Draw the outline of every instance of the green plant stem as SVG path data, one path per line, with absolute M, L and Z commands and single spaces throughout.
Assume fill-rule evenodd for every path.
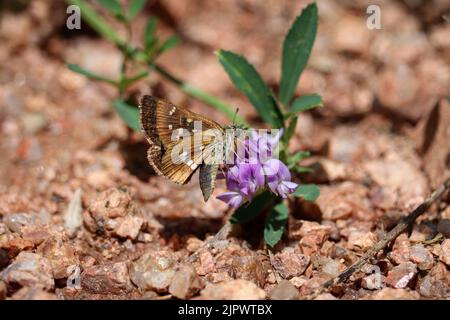
M 138 62 L 146 62 L 146 55 L 142 52 L 134 48 L 120 37 L 116 32 L 93 8 L 90 4 L 83 0 L 66 0 L 67 3 L 76 5 L 80 7 L 82 14 L 82 18 L 98 33 L 105 38 L 113 42 L 124 54 L 126 59 L 132 59 Z M 149 67 L 154 70 L 179 87 L 183 92 L 217 109 L 222 112 L 231 120 L 235 119 L 236 123 L 242 125 L 249 126 L 247 122 L 244 119 L 237 115 L 235 116 L 235 111 L 229 106 L 215 97 L 206 93 L 201 90 L 190 85 L 174 76 L 162 67 L 152 62 L 147 62 Z M 123 92 L 119 93 L 122 97 Z
M 122 50 L 123 58 L 121 68 L 121 73 L 120 77 L 121 77 L 120 83 L 118 87 L 119 91 L 119 97 L 122 98 L 125 92 L 127 86 L 125 80 L 127 76 L 127 68 L 130 57 L 130 53 L 127 46 L 121 46 L 120 49 Z M 124 23 L 127 33 L 127 37 L 126 42 L 129 43 L 132 41 L 132 27 L 129 21 L 125 21 Z
M 80 8 L 83 19 L 97 32 L 102 36 L 107 39 L 111 41 L 115 44 L 120 47 L 125 45 L 125 43 L 111 26 L 94 10 L 90 4 L 83 0 L 65 0 L 69 4 L 77 5 Z
M 170 81 L 179 87 L 183 91 L 189 95 L 217 109 L 223 113 L 232 121 L 234 117 L 236 123 L 241 125 L 250 126 L 244 119 L 237 115 L 235 117 L 235 112 L 232 108 L 215 97 L 206 93 L 201 90 L 190 85 L 178 78 L 169 73 L 166 69 L 159 65 L 155 63 L 149 63 L 149 66 Z
M 122 49 L 123 55 L 123 59 L 121 69 L 122 76 L 126 76 L 127 66 L 128 61 L 130 57 L 130 53 L 128 51 L 126 47 L 125 47 L 123 48 Z M 132 36 L 132 31 L 131 24 L 127 21 L 126 23 L 125 21 L 125 26 L 127 33 L 127 37 L 126 42 L 129 43 L 131 42 Z

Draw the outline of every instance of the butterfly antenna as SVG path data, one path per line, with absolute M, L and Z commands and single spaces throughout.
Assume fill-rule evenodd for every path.
M 233 117 L 233 121 L 232 122 L 234 127 L 235 123 L 236 117 L 239 111 L 239 107 L 237 107 Z

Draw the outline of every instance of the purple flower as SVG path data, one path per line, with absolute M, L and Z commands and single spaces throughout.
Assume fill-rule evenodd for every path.
M 238 143 L 242 149 L 237 152 L 235 159 L 235 164 L 227 169 L 226 176 L 226 184 L 229 191 L 221 194 L 217 198 L 225 202 L 231 207 L 237 208 L 245 201 L 249 201 L 261 190 L 267 187 L 274 193 L 284 198 L 289 194 L 295 191 L 298 185 L 291 181 L 291 175 L 286 165 L 278 159 L 272 158 L 275 150 L 284 131 L 280 129 L 274 137 L 268 133 L 258 134 L 254 129 L 246 138 Z
M 258 163 L 252 164 L 243 163 L 234 167 L 238 167 L 239 175 L 239 186 L 240 192 L 248 198 L 250 198 L 260 189 L 264 187 L 265 181 L 262 165 Z
M 257 154 L 257 156 L 260 162 L 264 162 L 271 158 L 275 149 L 278 147 L 279 141 L 283 133 L 283 129 L 277 131 L 276 136 L 272 136 L 269 132 L 264 132 L 259 134 L 255 131 L 250 132 L 250 139 L 249 148 L 253 154 Z
M 235 166 L 229 168 L 226 173 L 226 179 L 227 189 L 233 191 L 238 191 L 239 189 L 239 170 L 238 166 L 235 165 Z
M 284 198 L 289 194 L 295 191 L 298 186 L 299 185 L 291 181 L 291 175 L 288 168 L 284 163 L 277 159 L 271 159 L 266 162 L 264 166 L 264 170 L 267 176 L 267 183 L 270 190 L 275 193 Z
M 228 191 L 230 192 L 225 192 L 217 196 L 217 200 L 218 199 L 226 203 L 229 207 L 233 207 L 236 209 L 240 206 L 244 199 L 242 195 L 238 192 L 234 191 Z

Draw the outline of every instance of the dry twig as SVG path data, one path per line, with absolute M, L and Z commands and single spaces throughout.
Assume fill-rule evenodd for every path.
M 327 281 L 320 287 L 313 291 L 306 299 L 313 299 L 326 290 L 338 284 L 343 282 L 350 277 L 353 273 L 361 268 L 367 261 L 375 256 L 375 254 L 384 248 L 411 225 L 417 218 L 429 209 L 431 205 L 439 199 L 443 195 L 446 190 L 450 189 L 450 177 L 445 180 L 445 182 L 431 194 L 426 200 L 407 216 L 400 220 L 400 221 L 391 231 L 387 233 L 383 239 L 378 242 L 370 249 L 356 262 L 336 277 Z

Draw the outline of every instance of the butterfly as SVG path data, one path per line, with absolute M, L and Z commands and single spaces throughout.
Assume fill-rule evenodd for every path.
M 163 175 L 175 183 L 182 184 L 188 183 L 195 172 L 199 170 L 199 181 L 205 203 L 209 198 L 214 189 L 219 167 L 229 152 L 233 148 L 235 137 L 242 134 L 243 128 L 234 125 L 223 127 L 216 122 L 208 118 L 190 111 L 185 108 L 175 105 L 168 101 L 153 96 L 145 95 L 141 100 L 139 107 L 141 128 L 150 146 L 147 153 L 148 162 L 157 174 Z M 232 129 L 229 135 L 228 129 Z

